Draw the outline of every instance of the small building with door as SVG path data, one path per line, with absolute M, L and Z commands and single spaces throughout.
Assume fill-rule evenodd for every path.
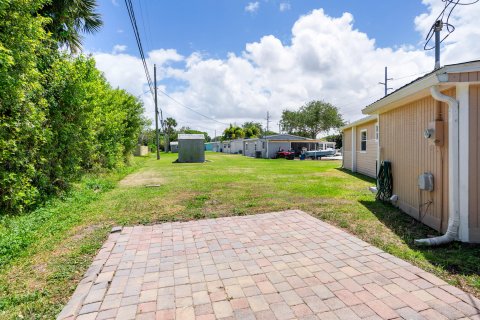
M 205 136 L 202 134 L 178 134 L 178 163 L 200 163 L 205 162 L 205 148 L 204 144 Z
M 178 141 L 174 141 L 170 142 L 170 151 L 173 153 L 178 153 Z

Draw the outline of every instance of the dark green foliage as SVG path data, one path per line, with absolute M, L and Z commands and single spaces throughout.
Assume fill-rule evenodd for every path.
M 222 138 L 224 140 L 229 140 L 240 139 L 245 137 L 245 132 L 243 128 L 230 124 L 230 126 L 224 130 Z
M 245 122 L 242 126 L 246 138 L 256 138 L 260 137 L 263 133 L 263 131 L 261 123 L 255 122 Z
M 325 140 L 329 142 L 335 142 L 336 144 L 336 148 L 338 149 L 342 148 L 343 144 L 342 145 L 343 137 L 341 133 L 338 134 L 334 134 L 324 137 Z
M 55 47 L 59 40 L 46 31 L 52 24 L 52 19 L 40 16 L 47 0 L 0 0 L 0 213 L 22 213 L 54 195 L 67 189 L 72 182 L 88 170 L 105 168 L 109 169 L 123 166 L 136 144 L 142 121 L 141 115 L 143 111 L 141 103 L 134 97 L 122 90 L 111 88 L 95 65 L 94 59 L 83 56 L 73 57 L 59 52 Z M 82 26 L 78 31 L 93 31 Z
M 67 46 L 73 52 L 81 51 L 82 33 L 93 33 L 99 30 L 103 23 L 100 14 L 95 12 L 97 5 L 95 0 L 49 0 L 46 4 L 39 12 L 40 15 L 51 18 L 45 27 L 59 46 Z
M 45 117 L 46 102 L 42 95 L 42 75 L 37 68 L 37 54 L 43 50 L 47 35 L 42 27 L 47 20 L 38 16 L 32 17 L 31 12 L 39 9 L 42 5 L 42 1 L 18 0 L 0 0 L 0 211 L 20 211 L 31 206 L 39 197 L 39 192 L 36 186 L 36 181 L 41 179 L 35 169 L 43 164 L 44 160 L 41 156 L 40 152 L 46 140 L 43 128 Z
M 315 139 L 320 132 L 327 132 L 331 129 L 335 129 L 340 127 L 343 125 L 343 121 L 338 109 L 338 108 L 324 101 L 312 101 L 301 107 L 298 111 L 284 110 L 282 114 L 281 125 L 284 130 L 291 134 L 307 137 Z

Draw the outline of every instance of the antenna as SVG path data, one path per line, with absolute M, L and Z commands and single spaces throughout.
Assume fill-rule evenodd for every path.
M 440 37 L 440 33 L 443 27 L 443 23 L 441 20 L 437 20 L 434 25 L 435 41 L 435 65 L 434 70 L 436 70 L 440 68 L 440 43 L 441 45 Z
M 388 93 L 388 90 L 393 90 L 393 88 L 389 88 L 388 86 L 388 82 L 389 80 L 393 80 L 393 78 L 388 78 L 388 69 L 386 65 L 385 68 L 385 78 L 384 82 L 379 82 L 379 84 L 384 85 L 385 95 L 385 97 Z

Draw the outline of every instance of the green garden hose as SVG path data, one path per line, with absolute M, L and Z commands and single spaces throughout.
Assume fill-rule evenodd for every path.
M 378 175 L 377 180 L 377 191 L 376 198 L 377 200 L 388 201 L 392 197 L 393 191 L 393 184 L 392 167 L 390 161 L 382 161 Z

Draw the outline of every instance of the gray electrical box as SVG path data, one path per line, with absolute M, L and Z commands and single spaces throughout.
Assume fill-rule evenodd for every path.
M 433 191 L 434 189 L 434 179 L 433 174 L 429 172 L 425 172 L 418 177 L 418 183 L 419 189 L 429 191 Z

